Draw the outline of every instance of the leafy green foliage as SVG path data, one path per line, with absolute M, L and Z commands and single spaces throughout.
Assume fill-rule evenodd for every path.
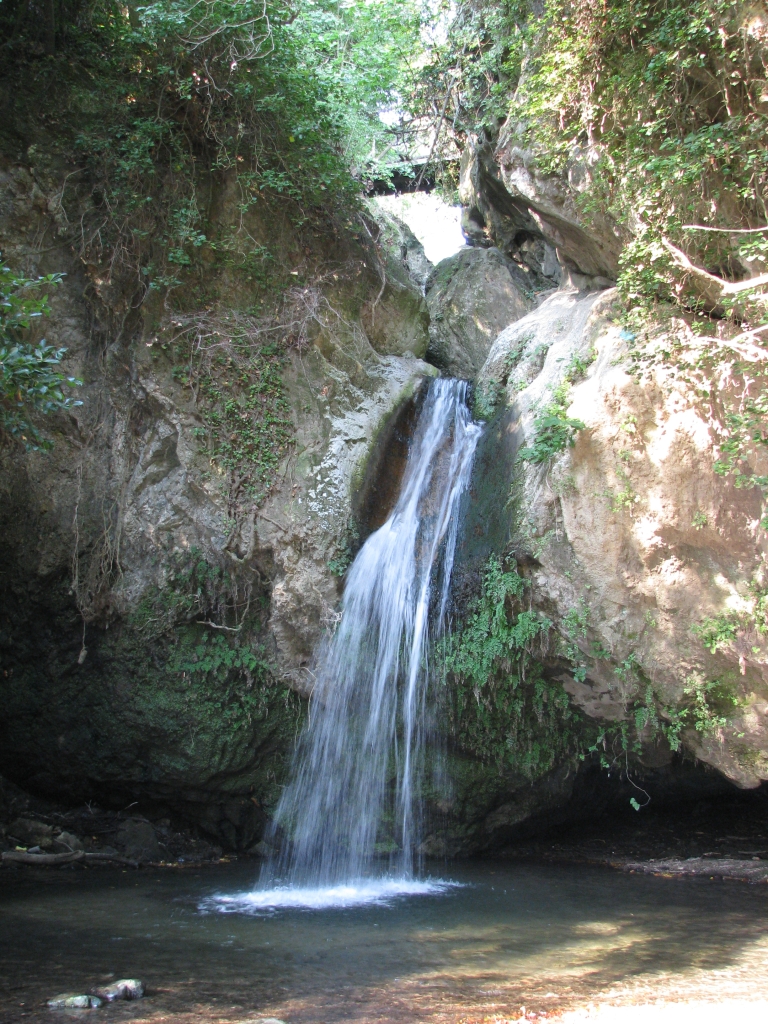
M 565 634 L 552 651 L 546 640 L 552 625 L 546 618 L 522 607 L 527 582 L 513 570 L 505 572 L 497 558 L 490 558 L 484 571 L 482 592 L 460 628 L 441 642 L 443 697 L 451 736 L 461 749 L 495 765 L 537 777 L 566 757 L 595 755 L 605 768 L 629 764 L 629 756 L 641 753 L 642 742 L 664 735 L 674 751 L 681 748 L 683 730 L 692 728 L 701 736 L 709 736 L 725 725 L 741 703 L 734 686 L 724 679 L 707 680 L 694 672 L 687 680 L 678 705 L 668 705 L 644 674 L 635 651 L 611 666 L 625 694 L 625 718 L 601 727 L 577 714 L 560 684 L 547 677 L 541 661 L 546 652 L 568 659 L 575 680 L 586 680 L 588 658 L 612 660 L 610 652 L 597 642 L 587 645 L 591 609 L 584 598 L 571 608 L 563 620 Z
M 743 277 L 741 242 L 725 234 L 686 231 L 685 224 L 737 227 L 766 222 L 762 193 L 768 178 L 767 119 L 762 97 L 764 39 L 749 31 L 749 12 L 728 0 L 664 0 L 612 0 L 600 7 L 583 0 L 559 0 L 548 4 L 525 86 L 523 105 L 541 158 L 560 168 L 579 150 L 591 149 L 598 159 L 581 200 L 585 215 L 607 213 L 633 234 L 622 255 L 621 289 L 629 300 L 656 297 L 697 302 L 692 283 L 674 267 L 661 240 L 665 237 L 682 246 L 695 262 L 726 276 Z
M 83 175 L 69 175 L 60 204 L 79 224 L 83 199 L 89 197 L 79 239 L 84 257 L 108 263 L 110 275 L 133 274 L 138 288 L 175 289 L 199 275 L 203 257 L 213 254 L 227 264 L 262 263 L 266 248 L 254 240 L 247 223 L 248 213 L 277 203 L 297 225 L 330 216 L 347 221 L 357 208 L 361 176 L 378 173 L 378 153 L 388 148 L 388 131 L 377 113 L 393 102 L 414 51 L 420 46 L 421 8 L 408 0 L 380 0 L 339 5 L 318 0 L 291 9 L 278 0 L 265 5 L 255 0 L 163 0 L 143 6 L 124 5 L 108 0 L 62 0 L 55 36 L 41 44 L 41 28 L 25 0 L 10 0 L 0 8 L 4 87 L 17 106 L 6 128 L 29 132 L 56 95 L 55 125 L 63 145 L 75 150 Z M 208 216 L 215 188 L 226 180 L 237 198 L 241 220 L 234 233 L 212 229 Z
M 571 663 L 571 670 L 575 680 L 583 683 L 587 674 L 587 667 L 578 642 L 587 638 L 590 619 L 590 610 L 586 601 L 583 597 L 578 603 L 569 609 L 564 618 L 563 623 L 567 638 L 561 644 L 563 654 Z
M 447 26 L 429 49 L 416 102 L 419 112 L 445 109 L 441 122 L 443 159 L 470 134 L 495 140 L 500 123 L 507 118 L 512 142 L 533 150 L 540 173 L 562 173 L 575 160 L 587 171 L 577 198 L 584 219 L 612 220 L 626 243 L 621 257 L 620 289 L 632 306 L 663 298 L 693 306 L 701 302 L 694 280 L 674 263 L 663 239 L 683 249 L 695 264 L 733 281 L 765 268 L 768 235 L 746 235 L 690 230 L 695 224 L 730 229 L 766 225 L 765 191 L 768 184 L 768 111 L 765 104 L 766 36 L 752 7 L 723 0 L 553 0 L 539 6 L 525 0 L 462 0 L 446 18 Z
M 728 719 L 742 703 L 734 690 L 733 686 L 725 681 L 716 679 L 707 681 L 696 673 L 687 678 L 684 694 L 687 699 L 687 704 L 682 713 L 686 721 L 690 722 L 701 735 L 710 735 L 727 724 Z
M 170 671 L 179 675 L 190 686 L 197 705 L 197 714 L 216 718 L 221 726 L 232 732 L 249 728 L 253 723 L 267 718 L 270 712 L 279 710 L 279 699 L 286 706 L 298 707 L 298 698 L 285 687 L 276 685 L 271 674 L 271 668 L 264 658 L 264 648 L 252 646 L 206 630 L 200 637 L 182 634 L 177 644 L 172 647 L 168 666 Z
M 635 492 L 628 474 L 623 468 L 619 467 L 615 472 L 622 486 L 620 490 L 610 493 L 610 507 L 612 512 L 617 513 L 625 511 L 632 512 L 636 504 L 639 500 L 639 496 Z
M 67 349 L 48 346 L 44 339 L 32 344 L 24 340 L 33 324 L 49 313 L 48 290 L 60 282 L 62 275 L 56 273 L 33 280 L 13 273 L 7 265 L 0 263 L 0 434 L 18 438 L 31 448 L 47 448 L 50 443 L 42 437 L 32 418 L 36 414 L 48 414 L 82 404 L 66 392 L 82 382 L 66 375 L 59 367 Z
M 703 643 L 713 654 L 732 643 L 737 637 L 739 630 L 739 624 L 738 620 L 726 615 L 721 615 L 705 619 L 703 622 L 693 627 L 693 632 L 701 639 Z
M 514 571 L 504 571 L 498 559 L 491 557 L 484 572 L 482 591 L 473 610 L 460 629 L 442 641 L 441 654 L 446 676 L 446 697 L 450 732 L 460 747 L 485 761 L 535 777 L 550 769 L 559 758 L 574 750 L 573 726 L 577 720 L 570 708 L 568 698 L 560 685 L 546 678 L 533 653 L 552 627 L 548 619 L 528 610 L 520 610 L 519 603 L 527 583 Z
M 267 594 L 244 582 L 227 567 L 209 562 L 198 548 L 175 552 L 165 563 L 164 577 L 159 585 L 148 588 L 138 606 L 122 627 L 118 647 L 129 651 L 141 682 L 134 697 L 152 724 L 170 732 L 193 728 L 185 746 L 190 751 L 211 744 L 245 742 L 257 725 L 279 735 L 287 742 L 293 738 L 304 711 L 300 697 L 277 680 L 262 643 L 265 614 L 269 604 Z
M 255 317 L 232 310 L 220 317 L 208 312 L 186 316 L 181 314 L 172 322 L 176 334 L 157 343 L 157 347 L 174 361 L 173 375 L 195 400 L 200 410 L 204 426 L 197 428 L 197 435 L 228 495 L 231 514 L 236 514 L 240 494 L 250 504 L 263 502 L 275 480 L 277 468 L 292 444 L 294 427 L 285 391 L 283 372 L 286 359 L 285 347 L 267 339 L 275 326 Z
M 576 433 L 580 430 L 585 429 L 585 425 L 581 420 L 568 417 L 567 410 L 570 403 L 571 382 L 566 378 L 553 392 L 552 399 L 534 421 L 534 434 L 533 443 L 520 449 L 518 456 L 521 461 L 540 465 L 548 463 L 554 456 L 575 444 Z
M 170 631 L 179 623 L 188 622 L 199 616 L 207 617 L 214 615 L 226 620 L 231 609 L 236 614 L 238 604 L 231 591 L 231 581 L 222 567 L 208 562 L 199 548 L 194 548 L 173 552 L 167 560 L 165 577 L 161 586 L 149 588 L 138 605 L 131 618 L 132 624 L 147 637 L 159 636 Z
M 236 369 L 221 360 L 214 367 L 215 373 L 209 373 L 201 379 L 201 392 L 208 401 L 204 413 L 204 419 L 211 432 L 213 442 L 212 461 L 232 473 L 240 472 L 248 477 L 243 483 L 252 500 L 259 501 L 265 497 L 283 453 L 292 442 L 293 428 L 281 374 L 283 354 L 273 346 L 264 346 Z M 241 387 L 236 391 L 235 384 Z
M 421 58 L 410 94 L 405 94 L 406 103 L 414 124 L 428 127 L 435 140 L 433 149 L 438 176 L 446 192 L 454 192 L 458 183 L 453 162 L 455 142 L 463 143 L 469 136 L 494 137 L 508 110 L 510 97 L 514 92 L 532 33 L 534 6 L 529 0 L 471 0 L 455 4 L 443 0 L 436 6 L 432 5 L 432 30 L 425 33 L 427 43 L 425 55 Z

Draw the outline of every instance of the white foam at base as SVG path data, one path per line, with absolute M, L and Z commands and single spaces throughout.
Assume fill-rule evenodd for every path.
M 257 913 L 261 911 L 287 908 L 316 909 L 344 908 L 368 905 L 384 905 L 400 897 L 441 894 L 461 884 L 440 879 L 419 880 L 400 878 L 381 878 L 377 879 L 363 879 L 356 882 L 341 883 L 334 886 L 306 888 L 291 886 L 209 897 L 200 904 L 201 910 L 229 913 Z

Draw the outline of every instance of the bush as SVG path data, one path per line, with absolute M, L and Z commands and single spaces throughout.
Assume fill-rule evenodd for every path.
M 47 414 L 82 404 L 67 393 L 67 389 L 79 385 L 80 381 L 63 373 L 59 367 L 67 349 L 48 346 L 44 339 L 33 345 L 22 340 L 35 321 L 50 312 L 47 289 L 58 285 L 63 275 L 55 274 L 33 279 L 15 275 L 8 266 L 0 263 L 0 432 L 8 437 L 16 437 L 31 448 L 48 447 L 50 442 L 42 438 L 31 418 L 38 413 Z

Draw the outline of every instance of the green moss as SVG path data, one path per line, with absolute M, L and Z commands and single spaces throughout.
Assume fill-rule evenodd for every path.
M 360 542 L 360 535 L 356 521 L 352 517 L 337 548 L 336 556 L 328 562 L 328 567 L 332 574 L 340 578 L 345 575 L 354 558 L 354 554 Z
M 497 558 L 493 557 L 486 563 L 481 594 L 462 626 L 443 641 L 440 651 L 444 673 L 444 698 L 450 734 L 461 749 L 485 762 L 535 778 L 552 769 L 561 759 L 576 752 L 580 716 L 570 707 L 569 698 L 559 683 L 546 676 L 540 659 L 535 656 L 553 625 L 546 618 L 520 606 L 527 583 L 515 570 L 505 572 Z

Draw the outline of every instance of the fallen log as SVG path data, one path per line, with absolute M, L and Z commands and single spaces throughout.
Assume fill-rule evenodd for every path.
M 38 866 L 56 866 L 79 862 L 100 862 L 107 861 L 126 865 L 135 868 L 139 867 L 139 862 L 114 854 L 95 852 L 90 854 L 83 851 L 76 851 L 53 854 L 40 853 L 36 854 L 15 850 L 2 852 L 2 863 L 13 863 L 30 864 Z

